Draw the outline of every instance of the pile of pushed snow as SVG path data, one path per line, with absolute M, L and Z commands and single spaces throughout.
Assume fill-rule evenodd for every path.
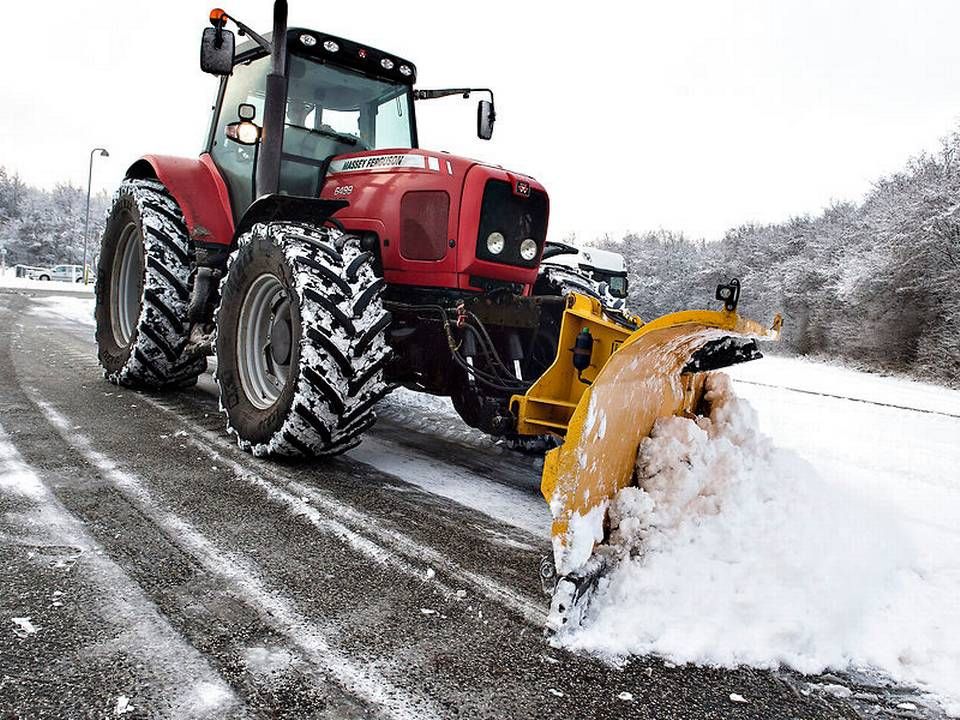
M 853 494 L 839 483 L 817 476 L 812 467 L 794 454 L 775 448 L 757 429 L 755 413 L 747 403 L 735 397 L 725 375 L 710 380 L 711 416 L 695 420 L 676 417 L 662 419 L 642 446 L 638 461 L 639 486 L 623 489 L 611 504 L 612 542 L 623 558 L 599 585 L 582 627 L 559 638 L 565 646 L 615 658 L 654 653 L 672 661 L 733 667 L 742 664 L 766 668 L 788 666 L 805 673 L 849 669 L 880 673 L 938 694 L 951 714 L 960 714 L 960 558 L 950 567 L 933 567 L 922 549 L 911 546 L 895 513 L 878 499 Z

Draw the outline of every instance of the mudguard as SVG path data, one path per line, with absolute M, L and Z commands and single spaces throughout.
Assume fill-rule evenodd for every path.
M 224 181 L 208 153 L 204 153 L 198 158 L 185 158 L 157 155 L 146 155 L 131 166 L 126 173 L 126 177 L 139 178 L 157 177 L 177 202 L 184 216 L 191 240 L 199 246 L 230 246 L 234 236 L 234 225 L 228 190 Z

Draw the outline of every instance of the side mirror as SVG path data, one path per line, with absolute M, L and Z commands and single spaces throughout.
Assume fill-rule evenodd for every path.
M 477 134 L 480 139 L 487 140 L 491 139 L 493 132 L 493 128 L 496 117 L 494 106 L 492 101 L 480 100 L 478 104 Z
M 234 61 L 235 37 L 232 31 L 226 30 L 221 27 L 211 27 L 203 29 L 200 58 L 201 71 L 215 75 L 222 76 L 231 74 Z

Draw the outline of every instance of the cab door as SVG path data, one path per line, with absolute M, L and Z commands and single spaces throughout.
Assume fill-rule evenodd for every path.
M 266 79 L 270 59 L 266 56 L 257 59 L 239 63 L 234 67 L 232 75 L 225 79 L 226 84 L 215 123 L 211 133 L 209 152 L 228 189 L 235 223 L 236 223 L 254 200 L 257 152 L 258 145 L 244 145 L 227 138 L 226 125 L 238 121 L 238 107 L 242 104 L 252 104 L 257 111 L 253 122 L 262 126 Z

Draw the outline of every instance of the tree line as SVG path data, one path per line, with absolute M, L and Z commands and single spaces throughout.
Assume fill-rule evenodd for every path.
M 86 205 L 86 190 L 66 183 L 57 184 L 51 191 L 26 185 L 17 175 L 0 166 L 0 248 L 6 249 L 5 263 L 9 266 L 20 264 L 48 267 L 58 264 L 81 264 L 83 256 L 83 236 Z M 87 252 L 88 264 L 92 265 L 99 251 L 99 245 L 110 197 L 105 191 L 91 197 L 89 240 Z
M 607 238 L 598 245 L 625 254 L 629 270 L 631 308 L 646 319 L 687 307 L 704 307 L 718 283 L 736 275 L 743 284 L 742 313 L 768 320 L 776 311 L 784 314 L 783 349 L 801 355 L 837 357 L 857 364 L 958 384 L 960 377 L 960 132 L 943 139 L 940 150 L 915 157 L 899 172 L 877 181 L 861 203 L 835 203 L 816 216 L 796 217 L 774 224 L 747 224 L 728 230 L 719 242 L 692 241 L 679 232 L 663 230 L 629 234 L 617 241 Z

